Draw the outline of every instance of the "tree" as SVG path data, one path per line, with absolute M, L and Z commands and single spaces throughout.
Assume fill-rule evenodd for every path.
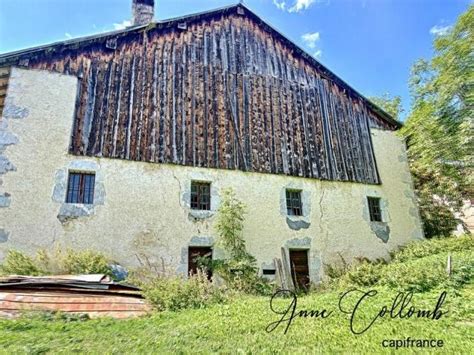
M 232 259 L 239 260 L 248 259 L 249 255 L 246 250 L 245 241 L 242 235 L 244 224 L 246 209 L 245 204 L 238 199 L 232 189 L 224 189 L 222 192 L 222 200 L 219 208 L 215 227 L 219 235 L 219 243 Z
M 236 290 L 252 293 L 263 294 L 268 294 L 271 290 L 271 286 L 258 276 L 258 269 L 256 266 L 256 260 L 246 249 L 245 239 L 243 237 L 243 232 L 246 209 L 246 205 L 237 198 L 232 188 L 222 190 L 222 198 L 216 219 L 215 228 L 218 234 L 217 246 L 218 244 L 226 254 L 226 258 L 221 260 L 213 260 L 210 267 L 220 276 L 224 279 L 229 287 Z
M 468 186 L 472 186 L 473 148 L 472 130 L 474 67 L 474 6 L 471 5 L 467 11 L 461 15 L 454 27 L 446 34 L 436 38 L 434 42 L 435 55 L 431 61 L 420 60 L 413 65 L 410 86 L 413 100 L 410 114 L 401 133 L 406 138 L 410 168 L 413 176 L 426 236 L 449 235 L 457 223 L 453 214 L 460 211 L 463 200 L 469 196 Z
M 400 121 L 400 117 L 404 110 L 403 110 L 401 102 L 401 96 L 396 96 L 392 97 L 387 93 L 386 93 L 379 97 L 369 97 L 370 101 L 371 101 L 392 116 L 395 120 Z

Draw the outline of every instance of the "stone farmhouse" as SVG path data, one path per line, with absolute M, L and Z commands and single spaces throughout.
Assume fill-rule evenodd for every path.
M 222 190 L 230 186 L 247 206 L 244 234 L 249 252 L 256 257 L 261 274 L 271 279 L 275 273 L 274 258 L 280 258 L 283 250 L 299 283 L 318 282 L 324 275 L 324 265 L 361 258 L 387 258 L 390 251 L 415 239 L 424 238 L 403 142 L 397 135 L 400 124 L 242 4 L 153 23 L 154 0 L 133 0 L 133 25 L 126 29 L 57 43 L 0 55 L 0 261 L 11 248 L 33 254 L 39 248 L 51 249 L 58 243 L 68 248 L 100 250 L 125 267 L 152 266 L 185 275 L 196 270 L 195 255 L 222 256 L 214 226 Z

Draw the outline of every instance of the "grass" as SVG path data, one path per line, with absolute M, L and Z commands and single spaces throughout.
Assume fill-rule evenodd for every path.
M 406 319 L 392 319 L 385 317 L 377 320 L 369 330 L 360 335 L 351 334 L 349 315 L 337 311 L 340 293 L 351 287 L 347 277 L 342 288 L 341 284 L 321 292 L 317 292 L 298 298 L 297 309 L 326 309 L 335 311 L 329 318 L 295 318 L 286 335 L 283 324 L 270 334 L 265 330 L 268 325 L 281 317 L 270 310 L 268 297 L 242 296 L 227 304 L 210 306 L 202 309 L 190 309 L 177 312 L 157 312 L 148 317 L 128 320 L 102 319 L 98 320 L 74 321 L 61 319 L 47 320 L 42 317 L 26 317 L 16 320 L 0 320 L 0 353 L 66 353 L 77 352 L 100 353 L 192 353 L 207 353 L 211 352 L 230 353 L 309 353 L 343 352 L 348 353 L 394 353 L 395 349 L 384 348 L 381 344 L 384 339 L 442 339 L 445 346 L 441 349 L 404 348 L 396 351 L 403 353 L 415 352 L 471 353 L 474 342 L 474 285 L 471 272 L 463 276 L 462 282 L 454 283 L 450 280 L 439 279 L 437 284 L 430 280 L 430 286 L 423 292 L 415 291 L 412 302 L 416 308 L 433 309 L 441 292 L 447 290 L 446 302 L 441 308 L 450 312 L 438 320 L 410 318 Z M 416 278 L 406 274 L 418 268 L 431 268 L 446 258 L 448 251 L 453 255 L 455 273 L 466 262 L 474 259 L 474 248 L 469 240 L 460 249 L 452 246 L 466 241 L 453 240 L 449 244 L 439 248 L 433 247 L 431 254 L 429 248 L 417 246 L 411 248 L 424 251 L 411 252 L 409 248 L 401 252 L 404 256 L 387 265 L 379 265 L 385 278 L 388 269 L 394 275 L 390 283 L 379 281 L 365 290 L 375 289 L 380 293 L 364 304 L 356 325 L 360 326 L 372 320 L 384 305 L 389 307 L 399 290 L 406 290 Z M 276 308 L 282 310 L 288 307 L 290 299 L 277 299 Z M 404 273 L 410 281 L 398 287 L 392 283 L 398 278 L 402 282 Z

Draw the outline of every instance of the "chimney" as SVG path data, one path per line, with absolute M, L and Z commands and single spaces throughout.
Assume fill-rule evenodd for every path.
M 154 15 L 154 4 L 155 0 L 132 0 L 132 9 L 133 15 L 132 24 L 133 26 L 142 25 L 146 25 L 152 22 Z

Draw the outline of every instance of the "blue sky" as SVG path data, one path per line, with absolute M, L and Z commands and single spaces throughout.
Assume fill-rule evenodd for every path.
M 404 106 L 408 111 L 409 101 L 408 79 L 411 66 L 418 58 L 431 58 L 433 38 L 454 23 L 459 15 L 467 9 L 471 0 L 245 0 L 245 4 L 260 16 L 319 60 L 358 91 L 367 96 L 389 94 L 402 96 Z M 131 0 L 0 0 L 0 53 L 111 30 L 125 25 L 131 14 Z M 237 0 L 156 0 L 156 19 L 160 20 L 237 3 Z

